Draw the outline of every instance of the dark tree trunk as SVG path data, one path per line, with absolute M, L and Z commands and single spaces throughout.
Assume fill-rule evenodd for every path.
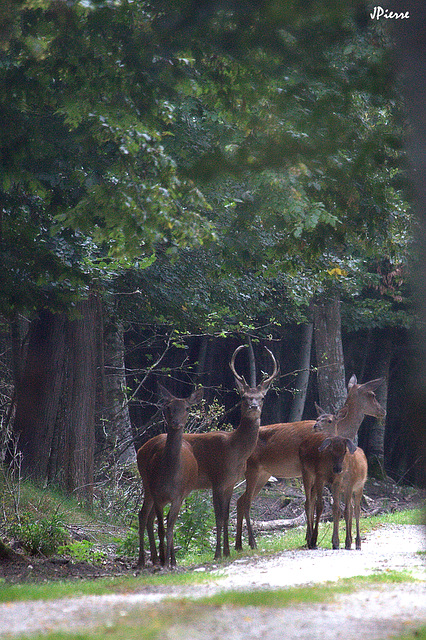
M 96 362 L 96 314 L 94 302 L 90 299 L 79 304 L 77 308 L 78 319 L 70 320 L 64 315 L 43 311 L 32 324 L 29 337 L 27 356 L 21 379 L 17 381 L 17 404 L 14 433 L 18 440 L 18 449 L 22 454 L 22 472 L 28 477 L 41 482 L 54 482 L 69 492 L 75 492 L 78 497 L 90 502 L 93 488 L 93 474 Z
M 388 386 L 390 365 L 394 351 L 395 337 L 394 331 L 390 328 L 377 332 L 375 343 L 374 356 L 374 364 L 370 371 L 371 378 L 384 378 L 384 382 L 378 388 L 375 393 L 378 401 L 385 410 L 387 409 Z M 384 464 L 385 420 L 376 419 L 371 421 L 367 439 L 367 448 L 366 453 L 369 464 L 369 471 L 370 475 L 380 478 L 385 477 Z
M 256 361 L 252 341 L 249 335 L 248 337 L 248 348 L 249 370 L 250 371 L 249 378 L 249 383 L 252 388 L 256 388 L 257 380 Z
M 56 420 L 62 389 L 64 369 L 65 335 L 65 317 L 45 311 L 31 324 L 26 360 L 19 378 L 16 382 L 17 400 L 14 434 L 18 440 L 18 448 L 22 455 L 22 471 L 26 477 L 44 481 L 47 476 Z
M 290 422 L 301 420 L 304 410 L 310 374 L 310 367 L 313 332 L 313 323 L 305 323 L 302 328 L 298 371 L 295 383 L 295 392 L 288 419 Z
M 71 492 L 75 492 L 79 498 L 91 503 L 93 494 L 95 427 L 96 383 L 96 307 L 94 297 L 79 304 L 78 309 L 80 313 L 78 318 L 68 323 L 68 345 L 67 361 L 68 367 L 65 394 L 68 409 L 64 414 L 63 428 L 68 437 L 68 459 L 64 460 L 66 472 L 66 488 Z
M 315 347 L 318 370 L 317 374 L 319 398 L 319 403 L 325 411 L 334 413 L 343 405 L 346 395 L 345 375 L 342 342 L 341 327 L 340 300 L 337 295 L 329 299 L 325 299 L 313 305 Z

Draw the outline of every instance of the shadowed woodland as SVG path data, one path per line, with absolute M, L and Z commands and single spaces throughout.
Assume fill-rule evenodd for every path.
M 322 2 L 313 4 L 263 2 L 90 2 L 6 2 L 0 10 L 1 221 L 0 450 L 3 469 L 19 469 L 19 476 L 60 489 L 91 506 L 112 470 L 133 466 L 138 447 L 165 430 L 158 385 L 184 399 L 202 385 L 205 397 L 184 428 L 198 433 L 236 428 L 242 414 L 229 361 L 237 346 L 248 345 L 238 358 L 238 370 L 252 388 L 271 370 L 265 346 L 274 354 L 280 370 L 264 402 L 260 424 L 316 419 L 315 402 L 333 415 L 344 405 L 349 378 L 355 374 L 359 383 L 382 378 L 376 394 L 387 418 L 366 417 L 358 433 L 358 443 L 368 457 L 370 477 L 424 487 L 424 454 L 418 417 L 423 353 L 418 337 L 421 324 L 414 273 L 422 272 L 422 255 L 415 240 L 418 223 L 404 142 L 411 129 L 395 54 L 395 35 L 389 23 L 371 20 L 364 4 Z

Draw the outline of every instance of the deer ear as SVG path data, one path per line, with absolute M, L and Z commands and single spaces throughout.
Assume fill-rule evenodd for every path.
M 378 378 L 380 379 L 375 379 L 360 385 L 360 389 L 361 388 L 367 391 L 374 391 L 384 382 L 384 378 Z
M 331 443 L 331 438 L 325 438 L 325 439 L 318 448 L 318 451 L 322 452 L 323 451 L 329 447 Z
M 352 388 L 353 386 L 357 384 L 357 378 L 355 374 L 353 374 L 350 379 L 348 383 L 348 390 Z
M 204 391 L 202 387 L 200 387 L 192 393 L 188 400 L 188 401 L 191 405 L 196 404 L 197 404 L 202 400 Z
M 346 417 L 348 413 L 348 407 L 344 405 L 345 406 L 341 407 L 336 414 L 336 418 L 338 422 L 339 421 L 345 418 L 347 418 Z
M 161 395 L 161 400 L 166 401 L 167 401 L 171 400 L 174 396 L 164 387 L 159 383 L 158 382 L 158 386 L 160 397 Z
M 353 441 L 348 438 L 346 440 L 346 445 L 349 452 L 349 453 L 354 454 L 357 448 L 357 447 Z
M 326 413 L 315 401 L 315 408 L 317 412 L 318 417 L 319 416 Z

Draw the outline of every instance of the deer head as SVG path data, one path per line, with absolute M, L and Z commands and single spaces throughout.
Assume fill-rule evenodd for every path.
M 265 348 L 272 358 L 274 368 L 272 374 L 269 376 L 266 375 L 260 384 L 253 388 L 248 384 L 243 376 L 238 374 L 235 368 L 235 358 L 240 351 L 248 346 L 246 345 L 240 345 L 233 353 L 230 363 L 230 367 L 234 377 L 237 388 L 242 399 L 242 412 L 244 415 L 248 413 L 255 413 L 260 415 L 262 408 L 264 399 L 269 388 L 274 379 L 279 375 L 279 367 L 273 354 L 266 346 Z
M 190 407 L 200 402 L 203 396 L 203 389 L 201 388 L 194 391 L 187 399 L 183 399 L 176 397 L 167 390 L 166 388 L 159 384 L 158 386 L 161 396 L 163 414 L 166 424 L 169 429 L 183 429 L 187 421 Z
M 337 435 L 337 426 L 336 417 L 332 414 L 327 413 L 315 402 L 315 406 L 318 416 L 313 428 L 314 431 L 325 431 Z
M 342 410 L 351 405 L 356 404 L 359 409 L 366 415 L 378 418 L 383 418 L 386 416 L 386 412 L 381 406 L 377 400 L 374 391 L 384 382 L 384 378 L 375 379 L 363 384 L 358 384 L 356 376 L 352 375 L 348 384 L 348 394 L 343 408 L 336 413 L 339 420 L 345 416 L 340 415 Z
M 328 451 L 331 457 L 333 473 L 341 473 L 342 471 L 344 457 L 347 451 L 351 454 L 355 453 L 357 447 L 350 439 L 338 436 L 326 437 L 318 448 L 319 452 Z

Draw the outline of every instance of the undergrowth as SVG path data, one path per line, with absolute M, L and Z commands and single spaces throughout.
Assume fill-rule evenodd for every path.
M 28 554 L 62 554 L 75 561 L 101 564 L 106 558 L 105 546 L 113 544 L 117 556 L 133 560 L 137 557 L 138 547 L 137 512 L 140 507 L 135 498 L 136 492 L 132 489 L 132 498 L 121 514 L 121 520 L 112 518 L 110 505 L 113 499 L 114 488 L 109 489 L 113 494 L 105 497 L 106 488 L 101 500 L 96 501 L 93 509 L 87 510 L 74 499 L 65 496 L 54 489 L 42 489 L 31 482 L 20 480 L 18 485 L 9 481 L 0 467 L 0 539 L 13 544 Z M 214 532 L 215 523 L 210 492 L 193 492 L 186 500 L 181 510 L 175 529 L 175 544 L 178 564 L 183 567 L 211 563 L 215 539 Z M 305 527 L 286 530 L 257 536 L 258 549 L 252 552 L 245 543 L 244 555 L 267 555 L 289 549 L 296 549 L 305 546 Z M 419 524 L 424 522 L 424 514 L 420 509 L 361 518 L 361 529 L 363 534 L 383 524 Z M 319 536 L 319 547 L 331 548 L 332 522 L 320 523 Z M 341 539 L 344 539 L 344 524 L 341 520 Z M 107 502 L 107 513 L 102 508 L 102 500 Z M 231 560 L 237 556 L 236 552 L 231 550 Z

